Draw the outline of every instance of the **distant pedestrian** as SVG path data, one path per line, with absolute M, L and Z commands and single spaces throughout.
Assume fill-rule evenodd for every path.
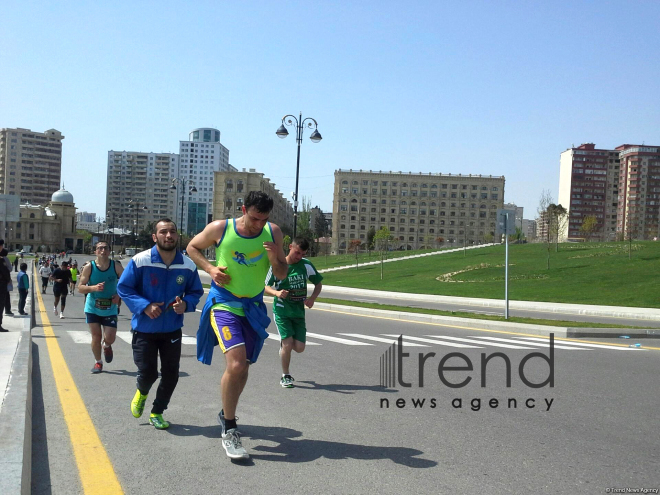
M 61 306 L 59 315 L 60 319 L 64 319 L 64 311 L 66 304 L 66 299 L 68 292 L 71 276 L 68 266 L 67 261 L 62 261 L 61 266 L 53 271 L 52 278 L 54 282 L 53 288 L 54 302 L 54 306 L 53 311 L 56 316 L 58 312 L 57 308 L 59 302 Z
M 38 273 L 41 278 L 42 284 L 42 293 L 46 293 L 46 289 L 47 289 L 50 277 L 52 274 L 52 270 L 48 264 L 44 263 L 39 269 Z
M 13 263 L 14 271 L 18 271 L 18 266 L 19 260 L 18 256 L 16 256 Z
M 182 339 L 183 312 L 194 312 L 198 303 L 204 292 L 195 263 L 177 251 L 178 234 L 175 223 L 165 217 L 155 224 L 152 236 L 155 246 L 134 256 L 125 269 L 118 283 L 118 293 L 132 312 L 132 344 L 134 361 L 138 369 L 137 380 L 137 390 L 131 403 L 131 411 L 134 417 L 139 418 L 143 412 L 148 393 L 158 377 L 158 357 L 161 365 L 161 378 L 148 422 L 157 429 L 167 429 L 170 423 L 164 420 L 162 414 L 167 407 L 178 381 Z
M 71 274 L 70 293 L 73 297 L 75 294 L 75 289 L 77 280 L 78 272 L 78 267 L 77 263 L 74 263 L 72 267 L 70 269 Z
M 13 316 L 13 312 L 11 310 L 11 304 L 10 293 L 13 289 L 13 286 L 11 282 L 11 277 L 9 277 L 9 282 L 5 285 L 6 289 L 4 292 L 4 299 L 0 299 L 0 311 L 4 310 L 4 314 L 9 316 Z M 8 250 L 3 257 L 3 261 L 9 273 L 13 272 L 12 271 L 12 264 L 8 257 Z M 4 246 L 5 242 L 4 239 L 0 239 L 0 249 L 5 249 Z
M 11 282 L 10 270 L 7 267 L 5 261 L 8 261 L 7 258 L 8 253 L 6 249 L 2 248 L 0 251 L 0 302 L 4 301 L 7 295 L 7 284 Z M 3 312 L 0 306 L 0 332 L 7 332 L 7 330 L 2 327 Z
M 19 295 L 18 311 L 20 315 L 25 315 L 28 314 L 24 311 L 29 287 L 29 277 L 26 272 L 27 268 L 27 263 L 20 263 L 20 270 L 17 275 L 17 284 Z

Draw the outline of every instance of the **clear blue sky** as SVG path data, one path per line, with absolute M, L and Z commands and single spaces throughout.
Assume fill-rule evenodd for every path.
M 4 2 L 0 16 L 0 127 L 23 127 L 42 132 L 52 127 L 64 132 L 62 178 L 80 209 L 105 215 L 107 151 L 178 152 L 178 144 L 195 127 L 217 127 L 235 168 L 255 168 L 267 174 L 288 197 L 294 188 L 296 148 L 293 136 L 281 141 L 274 134 L 284 114 L 301 112 L 317 120 L 324 141 L 313 145 L 307 130 L 301 151 L 300 194 L 329 212 L 332 206 L 333 172 L 337 168 L 500 175 L 506 176 L 505 200 L 525 207 L 525 218 L 534 218 L 542 188 L 557 196 L 560 153 L 575 144 L 590 142 L 607 149 L 626 143 L 660 144 L 660 37 L 658 33 L 660 1 L 569 2 L 453 1 L 226 2 L 217 0 L 192 2 L 33 2 Z

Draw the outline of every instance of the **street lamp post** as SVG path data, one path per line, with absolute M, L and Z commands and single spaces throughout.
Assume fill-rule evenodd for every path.
M 139 212 L 141 203 L 139 201 L 129 200 L 128 209 L 135 209 L 136 217 L 135 222 L 135 226 L 133 230 L 134 236 L 134 245 L 137 249 L 137 231 L 139 224 Z M 142 209 L 146 211 L 148 209 L 146 205 L 143 205 Z
M 182 235 L 180 235 L 179 240 L 179 250 L 182 246 L 183 226 L 183 210 L 185 193 L 185 189 L 187 185 L 191 185 L 188 192 L 190 194 L 197 191 L 197 190 L 192 179 L 178 178 L 173 178 L 170 190 L 176 190 L 177 188 L 176 184 L 179 184 L 181 187 L 181 205 L 180 222 L 179 226 Z
M 295 240 L 297 228 L 298 189 L 299 177 L 300 150 L 303 132 L 305 126 L 310 129 L 315 128 L 310 137 L 313 143 L 317 143 L 321 141 L 322 137 L 317 128 L 318 125 L 315 119 L 311 118 L 302 119 L 302 112 L 297 120 L 294 115 L 285 115 L 282 119 L 282 124 L 276 132 L 276 135 L 282 139 L 288 136 L 288 132 L 284 126 L 294 126 L 296 130 L 297 152 L 296 178 L 294 198 L 294 218 L 293 237 Z

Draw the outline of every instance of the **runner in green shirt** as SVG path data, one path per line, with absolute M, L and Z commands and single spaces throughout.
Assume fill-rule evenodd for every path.
M 280 356 L 283 374 L 280 383 L 283 388 L 292 388 L 294 379 L 289 373 L 289 368 L 292 350 L 300 353 L 304 352 L 306 339 L 305 307 L 312 308 L 322 289 L 322 277 L 309 260 L 303 258 L 309 248 L 309 240 L 302 238 L 295 238 L 289 248 L 289 253 L 286 259 L 288 266 L 287 279 L 279 280 L 272 274 L 272 267 L 266 278 L 265 294 L 274 296 L 273 307 L 274 319 L 281 338 Z M 311 296 L 307 299 L 307 279 L 316 285 Z

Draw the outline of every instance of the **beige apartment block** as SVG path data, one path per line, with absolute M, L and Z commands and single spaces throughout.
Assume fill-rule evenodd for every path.
M 481 243 L 495 232 L 497 211 L 503 206 L 505 180 L 503 176 L 437 174 L 417 174 L 398 172 L 383 172 L 344 170 L 336 170 L 333 201 L 332 248 L 334 253 L 345 253 L 353 239 L 367 242 L 367 233 L 372 227 L 377 231 L 383 226 L 389 228 L 396 249 L 414 249 L 469 245 Z
M 213 220 L 232 218 L 239 218 L 242 214 L 242 208 L 246 195 L 252 191 L 262 191 L 274 199 L 274 206 L 270 216 L 270 221 L 281 227 L 284 231 L 293 231 L 293 209 L 292 205 L 263 173 L 258 172 L 254 169 L 242 169 L 242 171 L 214 172 Z
M 60 189 L 60 185 L 62 161 L 62 141 L 64 137 L 61 132 L 51 128 L 43 133 L 21 128 L 2 128 L 0 132 L 0 193 L 20 196 L 20 203 L 28 203 L 36 205 L 45 205 L 50 201 L 52 194 Z
M 618 150 L 596 149 L 594 143 L 587 143 L 568 149 L 560 154 L 560 177 L 558 201 L 568 212 L 568 219 L 560 225 L 559 241 L 584 241 L 586 237 L 581 229 L 584 219 L 588 216 L 595 216 L 597 221 L 596 231 L 589 237 L 595 240 L 614 240 L 616 230 L 619 180 L 619 154 Z
M 651 240 L 660 236 L 659 230 L 660 188 L 660 146 L 625 144 L 616 148 L 621 161 L 621 171 L 619 179 L 619 196 L 617 218 L 617 233 L 620 237 L 627 238 Z
M 178 155 L 169 153 L 153 153 L 118 151 L 109 151 L 107 169 L 106 210 L 106 221 L 114 227 L 132 231 L 137 227 L 138 232 L 144 228 L 149 222 L 153 222 L 163 217 L 173 217 L 174 212 L 171 206 L 170 198 L 181 198 L 177 194 L 179 190 L 170 190 L 172 170 L 178 166 Z M 172 218 L 178 225 L 179 219 Z

